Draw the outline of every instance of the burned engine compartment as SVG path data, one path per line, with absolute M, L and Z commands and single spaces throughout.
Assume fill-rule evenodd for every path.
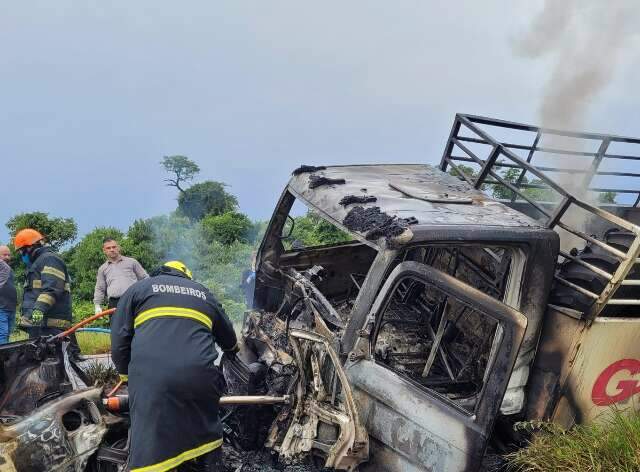
M 67 355 L 68 343 L 42 337 L 0 346 L 0 385 L 2 390 L 0 401 L 0 471 L 42 471 L 46 470 L 107 472 L 123 470 L 127 457 L 128 420 L 126 416 L 110 414 L 103 405 L 104 392 L 102 387 L 94 387 L 85 370 Z
M 258 449 L 264 447 L 277 455 L 280 464 L 303 463 L 319 469 L 353 470 L 368 457 L 368 440 L 366 431 L 360 423 L 356 405 L 339 357 L 336 341 L 347 322 L 311 281 L 322 281 L 323 267 L 314 266 L 302 273 L 290 268 L 282 272 L 286 283 L 285 295 L 277 312 L 253 311 L 246 315 L 242 335 L 242 346 L 237 358 L 223 358 L 222 366 L 229 393 L 235 395 L 292 395 L 295 399 L 293 405 L 282 407 L 234 407 L 225 420 L 228 430 L 227 438 L 235 448 Z M 342 299 L 340 305 L 347 305 L 352 301 L 347 290 L 347 297 Z

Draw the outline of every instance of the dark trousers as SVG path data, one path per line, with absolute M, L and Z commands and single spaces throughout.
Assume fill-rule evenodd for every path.
M 110 297 L 108 300 L 108 309 L 115 308 L 116 308 L 120 298 L 118 297 L 119 298 Z

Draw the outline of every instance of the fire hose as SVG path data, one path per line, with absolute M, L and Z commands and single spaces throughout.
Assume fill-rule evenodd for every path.
M 60 339 L 68 336 L 72 334 L 79 329 L 102 317 L 106 316 L 110 316 L 116 311 L 115 307 L 110 309 L 106 310 L 89 317 L 81 321 L 65 331 L 56 335 L 51 339 L 55 340 Z
M 257 405 L 270 405 L 279 404 L 292 405 L 292 395 L 274 396 L 259 396 L 239 395 L 237 396 L 222 396 L 219 401 L 219 405 L 224 406 Z M 129 410 L 129 395 L 114 395 L 103 399 L 103 403 L 106 409 L 113 413 L 123 413 Z

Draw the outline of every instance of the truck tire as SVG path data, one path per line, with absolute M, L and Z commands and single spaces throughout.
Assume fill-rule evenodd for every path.
M 599 295 L 608 282 L 606 278 L 593 272 L 572 260 L 567 260 L 558 267 L 557 275 L 585 289 Z M 595 300 L 570 287 L 555 281 L 551 292 L 550 303 L 556 305 L 571 308 L 583 312 L 589 311 Z M 582 251 L 577 252 L 574 257 L 599 268 L 609 273 L 613 273 L 618 268 L 620 261 L 603 249 L 589 242 Z M 613 228 L 605 232 L 603 241 L 621 251 L 626 252 L 629 248 L 634 239 L 633 233 Z M 633 313 L 640 312 L 640 307 L 618 305 L 618 306 L 605 307 L 600 316 L 627 316 Z M 640 298 L 640 286 L 621 286 L 613 297 L 620 299 Z M 640 271 L 636 265 L 629 274 L 627 279 L 640 279 Z

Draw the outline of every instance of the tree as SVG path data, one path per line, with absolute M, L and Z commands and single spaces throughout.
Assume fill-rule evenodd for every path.
M 219 215 L 207 215 L 200 221 L 200 225 L 205 241 L 210 242 L 216 241 L 225 245 L 229 245 L 237 241 L 245 243 L 249 243 L 252 235 L 251 234 L 254 226 L 247 216 L 241 213 L 234 211 L 230 211 Z
M 105 257 L 102 250 L 103 240 L 107 237 L 122 241 L 124 234 L 119 230 L 112 227 L 98 227 L 84 236 L 68 255 L 69 259 L 68 268 L 72 278 L 72 293 L 75 299 L 91 300 L 93 295 L 96 279 L 97 270 L 105 261 Z
M 525 174 L 520 181 L 520 184 L 525 186 L 519 188 L 521 192 L 532 200 L 542 202 L 553 202 L 559 200 L 559 194 L 550 188 L 540 179 L 529 179 Z M 514 192 L 505 186 L 499 185 L 495 185 L 492 192 L 492 196 L 497 199 L 511 200 L 513 196 Z M 513 184 L 517 182 L 522 171 L 522 168 L 508 168 L 503 171 L 501 176 L 503 180 Z M 529 187 L 525 185 L 532 185 L 542 186 L 545 188 Z
M 154 226 L 154 219 L 140 219 L 134 221 L 128 230 L 126 236 L 121 244 L 123 252 L 139 261 L 142 266 L 148 271 L 152 270 L 161 264 L 161 255 L 158 250 L 155 243 Z
M 598 194 L 598 201 L 599 203 L 612 204 L 616 203 L 617 192 L 612 192 L 608 191 L 610 192 L 602 192 Z
M 45 212 L 32 212 L 28 213 L 21 213 L 11 218 L 6 224 L 12 236 L 22 229 L 29 228 L 35 229 L 44 235 L 47 243 L 56 251 L 58 251 L 67 244 L 72 242 L 77 237 L 77 226 L 75 222 L 72 218 L 51 217 Z
M 305 247 L 309 247 L 346 242 L 353 240 L 351 236 L 334 225 L 328 222 L 315 213 L 308 211 L 306 215 L 295 218 L 295 224 L 288 242 L 299 241 Z
M 225 190 L 226 184 L 214 181 L 206 181 L 204 182 L 195 184 L 181 193 L 178 199 L 178 210 L 180 214 L 185 216 L 194 221 L 199 221 L 207 215 L 220 215 L 227 212 L 236 210 L 238 205 L 237 198 Z
M 198 165 L 187 157 L 179 155 L 175 155 L 173 156 L 165 156 L 161 162 L 166 171 L 175 175 L 175 177 L 164 179 L 168 186 L 175 186 L 182 194 L 186 191 L 181 187 L 181 183 L 190 181 L 201 171 Z
M 502 185 L 493 185 L 492 196 L 497 199 L 511 200 L 514 194 L 514 192 L 507 187 Z M 513 183 L 517 182 L 523 169 L 515 168 L 508 168 L 502 172 L 502 179 L 509 183 Z M 527 184 L 529 181 L 525 174 L 520 181 L 521 184 Z
M 457 169 L 451 167 L 449 170 L 449 174 L 462 180 L 464 180 L 462 175 L 459 174 L 462 172 L 466 176 L 471 179 L 475 178 L 477 174 L 471 167 L 463 164 L 457 164 L 457 168 L 461 171 L 459 173 Z

